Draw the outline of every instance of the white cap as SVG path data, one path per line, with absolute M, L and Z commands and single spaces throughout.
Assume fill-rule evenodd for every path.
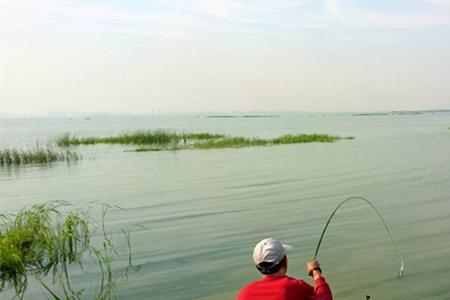
M 257 267 L 260 263 L 265 262 L 270 263 L 274 265 L 278 263 L 283 259 L 286 254 L 287 250 L 293 249 L 288 245 L 283 245 L 280 241 L 270 238 L 268 238 L 261 241 L 255 246 L 253 254 L 253 259 Z

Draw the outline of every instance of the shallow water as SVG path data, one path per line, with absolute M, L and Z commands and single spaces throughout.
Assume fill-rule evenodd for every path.
M 167 128 L 192 132 L 211 132 L 245 136 L 272 137 L 287 133 L 323 133 L 355 136 L 355 140 L 346 140 L 331 144 L 306 144 L 236 149 L 196 150 L 136 153 L 123 151 L 134 147 L 101 145 L 80 147 L 84 160 L 72 164 L 58 163 L 48 166 L 27 166 L 12 168 L 0 168 L 0 207 L 2 211 L 14 211 L 25 205 L 52 200 L 65 200 L 83 208 L 92 201 L 119 205 L 126 210 L 111 210 L 107 221 L 111 229 L 123 227 L 133 228 L 133 243 L 134 263 L 141 266 L 140 272 L 130 273 L 127 283 L 119 283 L 117 290 L 119 299 L 232 299 L 243 284 L 259 277 L 251 262 L 252 247 L 262 238 L 275 237 L 295 247 L 289 255 L 289 271 L 291 275 L 305 277 L 304 263 L 313 255 L 319 237 L 329 215 L 339 202 L 348 197 L 358 195 L 368 198 L 379 210 L 389 225 L 405 261 L 405 277 L 396 278 L 400 264 L 386 232 L 375 214 L 368 206 L 356 201 L 341 208 L 327 232 L 319 253 L 325 276 L 332 286 L 336 299 L 365 299 L 366 294 L 375 299 L 450 299 L 450 113 L 429 113 L 419 115 L 355 116 L 347 114 L 304 114 L 282 115 L 278 118 L 229 118 L 211 119 L 198 116 L 94 117 L 90 120 L 57 118 L 0 120 L 0 147 L 31 146 L 38 140 L 43 143 L 65 132 L 83 135 L 107 135 L 140 129 Z M 78 286 L 88 285 L 96 274 L 75 276 Z M 31 299 L 46 299 L 38 288 L 32 286 L 27 297 Z M 133 226 L 138 224 L 146 226 L 148 231 Z

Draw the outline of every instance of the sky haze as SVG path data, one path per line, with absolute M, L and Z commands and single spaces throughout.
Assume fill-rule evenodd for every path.
M 254 0 L 148 0 L 117 1 L 21 0 L 0 0 L 0 113 L 39 114 L 57 111 L 83 112 L 148 113 L 156 110 L 189 112 L 210 111 L 274 111 L 287 110 L 324 112 L 358 111 L 410 110 L 450 108 L 450 0 L 370 1 L 342 0 Z

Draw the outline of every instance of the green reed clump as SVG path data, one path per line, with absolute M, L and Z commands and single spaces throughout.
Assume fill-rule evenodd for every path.
M 14 287 L 17 296 L 22 297 L 27 287 L 28 275 L 34 276 L 39 279 L 46 276 L 51 272 L 54 281 L 61 279 L 61 283 L 65 290 L 70 290 L 70 283 L 64 279 L 67 265 L 80 259 L 81 253 L 89 247 L 88 238 L 89 230 L 85 216 L 78 212 L 73 212 L 66 216 L 61 215 L 56 204 L 47 205 L 36 205 L 28 209 L 24 209 L 14 216 L 3 216 L 3 221 L 0 227 L 0 291 L 6 287 Z
M 193 144 L 193 148 L 201 149 L 224 148 L 239 148 L 243 147 L 264 146 L 287 144 L 309 143 L 316 142 L 327 143 L 331 143 L 343 138 L 337 136 L 333 136 L 322 134 L 299 134 L 297 135 L 284 135 L 277 138 L 271 139 L 250 138 L 238 137 L 228 137 L 208 140 L 204 142 L 201 142 Z
M 33 276 L 54 299 L 80 299 L 81 291 L 74 290 L 70 283 L 69 265 L 76 264 L 82 268 L 84 254 L 93 258 L 100 270 L 100 282 L 93 299 L 111 299 L 115 285 L 115 280 L 112 273 L 111 264 L 115 252 L 103 225 L 103 246 L 97 249 L 91 242 L 90 209 L 85 211 L 77 210 L 66 212 L 61 208 L 67 204 L 58 201 L 45 204 L 39 204 L 23 209 L 15 215 L 0 215 L 0 293 L 6 288 L 13 288 L 17 298 L 23 298 L 28 286 L 28 278 Z M 58 285 L 61 291 L 57 292 L 50 289 L 49 285 L 45 283 L 48 276 L 52 283 Z M 107 212 L 104 208 L 103 218 Z
M 322 134 L 301 134 L 297 135 L 285 135 L 272 139 L 251 138 L 239 137 L 231 137 L 221 136 L 208 139 L 200 140 L 189 143 L 151 146 L 142 146 L 134 150 L 137 152 L 171 150 L 194 149 L 210 149 L 233 148 L 238 148 L 260 146 L 269 146 L 285 144 L 312 143 L 312 142 L 331 143 L 341 139 L 353 139 L 353 137 L 341 137 Z
M 307 143 L 316 142 L 327 143 L 331 143 L 341 139 L 340 137 L 336 136 L 332 136 L 324 134 L 302 134 L 294 135 L 288 134 L 290 135 L 284 135 L 274 139 L 272 141 L 273 144 L 286 144 Z
M 66 134 L 60 137 L 57 141 L 58 146 L 83 145 L 87 145 L 100 143 L 109 144 L 128 144 L 141 145 L 134 150 L 137 152 L 170 150 L 197 149 L 232 148 L 237 148 L 257 146 L 264 146 L 286 144 L 309 143 L 315 142 L 330 143 L 342 139 L 353 139 L 353 137 L 342 137 L 323 134 L 311 134 L 285 135 L 272 139 L 251 138 L 241 137 L 232 137 L 221 134 L 203 133 L 179 133 L 165 130 L 147 131 L 140 131 L 109 137 L 83 137 L 79 138 Z
M 195 143 L 192 148 L 201 149 L 227 148 L 237 148 L 257 146 L 265 146 L 271 143 L 271 141 L 263 139 L 256 138 L 234 137 L 227 137 L 225 138 L 216 139 L 205 141 L 207 142 Z
M 50 147 L 35 146 L 37 147 L 30 149 L 0 149 L 0 166 L 20 165 L 38 163 L 49 163 L 59 161 L 75 161 L 81 159 L 81 155 L 73 151 L 67 150 L 63 151 L 59 151 L 55 150 Z

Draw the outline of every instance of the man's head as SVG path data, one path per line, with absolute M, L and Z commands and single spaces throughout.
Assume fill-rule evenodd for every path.
M 283 267 L 287 268 L 287 264 L 286 251 L 292 247 L 287 245 L 283 245 L 280 241 L 269 238 L 261 241 L 255 246 L 253 254 L 253 259 L 257 268 L 262 274 L 267 275 L 271 275 L 276 273 Z

